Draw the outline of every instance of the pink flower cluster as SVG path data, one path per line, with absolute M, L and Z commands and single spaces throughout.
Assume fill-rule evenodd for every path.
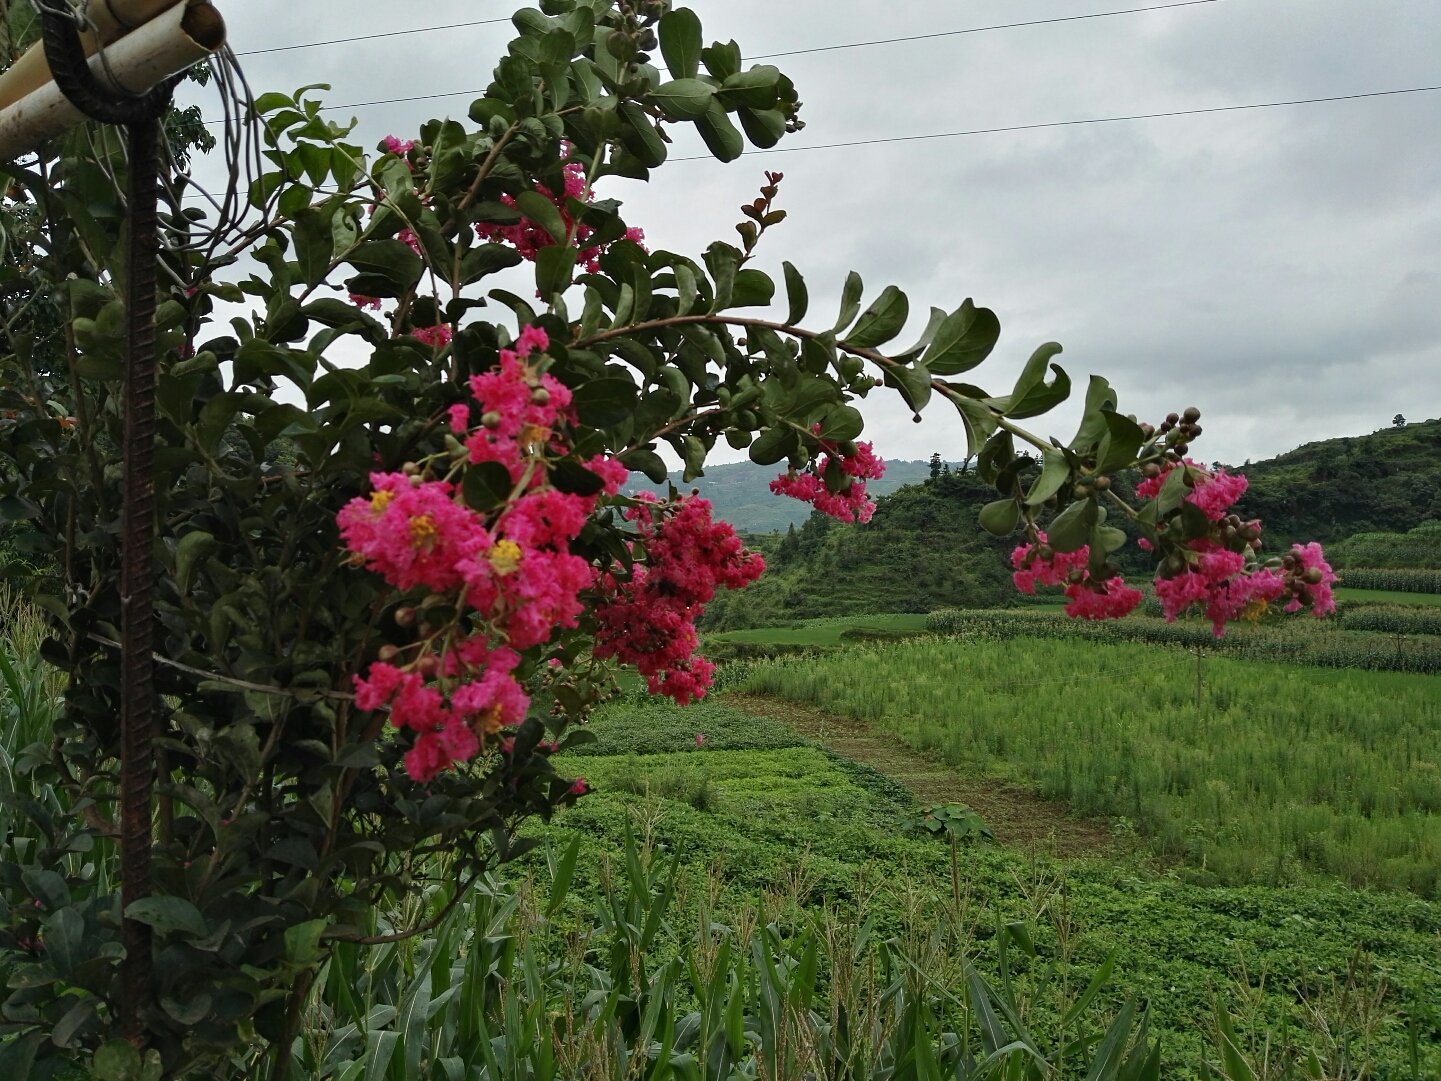
M 668 505 L 642 505 L 627 511 L 627 518 L 637 523 L 647 563 L 634 565 L 629 579 L 618 580 L 610 573 L 602 575 L 599 584 L 605 600 L 596 608 L 596 657 L 612 657 L 638 668 L 652 693 L 668 695 L 682 705 L 705 696 L 714 667 L 696 652 L 699 643 L 695 623 L 719 588 L 740 589 L 759 578 L 765 567 L 762 557 L 745 549 L 729 523 L 712 521 L 710 501 L 693 496 Z
M 382 141 L 383 148 L 388 153 L 404 157 L 416 146 L 416 140 L 402 140 L 394 135 L 387 135 Z
M 1319 617 L 1335 613 L 1333 586 L 1339 579 L 1325 558 L 1321 546 L 1314 541 L 1305 545 L 1295 544 L 1282 562 L 1287 574 L 1287 588 L 1292 597 L 1285 607 L 1285 612 L 1292 613 L 1309 604 L 1314 615 Z
M 424 344 L 436 350 L 442 349 L 450 343 L 453 337 L 453 332 L 451 327 L 445 324 L 438 324 L 432 326 L 417 328 L 412 331 L 412 336 Z
M 1196 506 L 1212 521 L 1219 521 L 1247 490 L 1249 482 L 1244 475 L 1229 473 L 1223 468 L 1210 472 L 1202 464 L 1186 458 L 1184 465 L 1189 468 L 1194 485 L 1185 497 L 1186 501 Z M 1155 499 L 1176 465 L 1166 466 L 1157 476 L 1140 481 L 1135 492 L 1140 499 Z
M 363 710 L 391 706 L 391 724 L 418 734 L 405 762 L 413 779 L 427 782 L 447 767 L 473 758 L 487 740 L 523 719 L 530 701 L 514 674 L 521 661 L 520 652 L 546 643 L 558 628 L 575 628 L 583 608 L 580 594 L 595 583 L 595 567 L 569 550 L 603 495 L 615 496 L 629 475 L 624 466 L 602 455 L 585 462 L 604 482 L 600 493 L 584 497 L 550 487 L 548 455 L 562 456 L 568 449 L 558 428 L 568 420 L 569 394 L 555 379 L 534 372 L 529 355 L 550 345 L 543 331 L 527 327 L 514 350 L 502 350 L 498 369 L 473 378 L 470 389 L 485 417 L 469 442 L 469 462 L 502 462 L 521 490 L 488 518 L 463 503 L 454 483 L 401 473 L 372 473 L 372 494 L 350 501 L 337 518 L 342 538 L 354 556 L 400 591 L 421 587 L 450 597 L 456 606 L 478 617 L 480 628 L 462 634 L 452 626 L 417 644 L 415 659 L 401 667 L 384 654 L 356 684 L 358 704 Z M 452 412 L 452 426 L 463 432 L 471 407 L 459 404 Z
M 1177 575 L 1157 577 L 1154 587 L 1167 620 L 1171 621 L 1194 604 L 1201 605 L 1213 625 L 1213 632 L 1218 639 L 1223 635 L 1227 623 L 1237 619 L 1258 617 L 1270 602 L 1276 600 L 1286 589 L 1283 579 L 1272 570 L 1264 567 L 1248 569 L 1243 553 L 1227 549 L 1208 537 L 1190 542 L 1185 558 L 1187 566 Z
M 592 273 L 598 271 L 600 258 L 607 245 L 593 243 L 594 228 L 575 220 L 567 205 L 568 198 L 583 203 L 593 202 L 593 194 L 586 181 L 584 168 L 580 162 L 572 162 L 563 167 L 564 185 L 561 194 L 554 193 L 544 185 L 537 185 L 537 192 L 555 204 L 573 244 L 579 249 L 579 264 Z M 556 241 L 534 221 L 524 218 L 511 226 L 483 222 L 476 225 L 476 232 L 481 239 L 510 244 L 527 260 L 534 261 L 540 249 L 553 245 Z M 625 231 L 624 238 L 644 246 L 644 231 L 633 226 Z M 504 194 L 500 201 L 511 208 L 517 206 L 514 198 Z
M 825 456 L 815 468 L 803 471 L 791 470 L 770 482 L 770 490 L 777 495 L 788 496 L 813 505 L 819 511 L 842 522 L 863 524 L 871 520 L 876 507 L 867 494 L 865 480 L 882 478 L 885 471 L 885 462 L 874 454 L 872 443 L 857 443 L 854 455 L 844 455 L 835 444 L 822 442 Z M 837 469 L 849 482 L 842 491 L 832 492 L 823 478 Z
M 1012 553 L 1013 580 L 1018 590 L 1033 595 L 1037 584 L 1049 586 L 1062 585 L 1069 600 L 1064 612 L 1070 617 L 1097 620 L 1123 617 L 1135 609 L 1143 598 L 1141 591 L 1126 585 L 1122 577 L 1114 576 L 1103 581 L 1091 578 L 1089 568 L 1090 551 L 1087 545 L 1073 552 L 1057 552 L 1048 545 L 1046 532 L 1038 531 L 1036 543 L 1017 547 Z

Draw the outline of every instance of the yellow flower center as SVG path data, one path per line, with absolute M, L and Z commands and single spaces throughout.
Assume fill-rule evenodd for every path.
M 412 542 L 418 546 L 429 542 L 438 534 L 433 519 L 428 515 L 420 515 L 409 519 L 409 530 Z
M 501 707 L 496 704 L 478 713 L 471 722 L 472 729 L 482 738 L 494 735 L 501 730 Z
M 488 551 L 487 557 L 493 569 L 497 575 L 504 576 L 511 574 L 517 569 L 521 561 L 523 553 L 521 548 L 516 542 L 509 540 L 501 540 Z
M 1264 598 L 1254 598 L 1240 613 L 1240 617 L 1252 623 L 1257 623 L 1267 611 L 1269 607 L 1268 601 Z
M 395 498 L 395 492 L 391 490 L 379 490 L 372 493 L 370 501 L 373 510 L 378 513 L 383 512 Z

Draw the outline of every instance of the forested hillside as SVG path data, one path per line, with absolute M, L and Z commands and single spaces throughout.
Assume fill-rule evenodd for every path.
M 996 539 L 976 527 L 977 510 L 994 497 L 994 490 L 970 475 L 948 474 L 935 480 L 906 486 L 879 501 L 875 515 L 868 525 L 846 525 L 817 514 L 765 547 L 769 568 L 761 580 L 745 590 L 717 597 L 706 616 L 709 629 L 767 625 L 799 618 L 881 612 L 927 612 L 937 608 L 991 606 L 1009 603 L 1017 596 L 1011 584 L 1008 556 L 1015 539 Z
M 1309 444 L 1272 459 L 1241 466 L 1252 486 L 1236 509 L 1243 516 L 1259 517 L 1266 523 L 1268 540 L 1279 546 L 1282 542 L 1318 540 L 1329 545 L 1358 533 L 1378 532 L 1405 533 L 1428 519 L 1441 518 L 1441 420 L 1431 420 L 1378 431 L 1366 436 L 1337 438 Z

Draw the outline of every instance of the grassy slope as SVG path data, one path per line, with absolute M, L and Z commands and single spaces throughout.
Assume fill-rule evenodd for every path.
M 962 862 L 963 885 L 977 921 L 977 964 L 994 972 L 993 919 L 1037 921 L 1043 958 L 1068 950 L 1080 980 L 1114 948 L 1119 954 L 1113 1002 L 1133 992 L 1150 998 L 1164 1032 L 1167 1078 L 1195 1078 L 1216 993 L 1248 1016 L 1252 1033 L 1277 1033 L 1283 1014 L 1291 1025 L 1304 1025 L 1307 1011 L 1298 997 L 1328 1001 L 1361 950 L 1385 974 L 1390 988 L 1375 1049 L 1380 1062 L 1402 1078 L 1406 1036 L 1398 1015 L 1409 1009 L 1422 1032 L 1423 1077 L 1441 1071 L 1441 1005 L 1429 993 L 1441 980 L 1435 938 L 1441 931 L 1441 904 L 1317 884 L 1287 889 L 1205 887 L 1108 859 L 1061 860 L 1002 850 L 972 850 Z M 879 934 L 893 933 L 905 905 L 937 906 L 951 888 L 945 847 L 904 834 L 899 827 L 911 812 L 909 795 L 879 774 L 824 754 L 783 727 L 722 703 L 681 710 L 659 704 L 627 704 L 607 710 L 593 726 L 600 740 L 588 756 L 568 756 L 563 767 L 585 775 L 598 791 L 559 819 L 556 830 L 590 838 L 586 875 L 595 874 L 600 852 L 613 851 L 628 822 L 658 848 L 680 855 L 683 895 L 691 912 L 714 871 L 725 887 L 714 903 L 721 912 L 762 890 L 801 896 L 807 904 L 853 906 L 866 897 Z M 1346 1028 L 1332 1002 L 1330 1023 Z

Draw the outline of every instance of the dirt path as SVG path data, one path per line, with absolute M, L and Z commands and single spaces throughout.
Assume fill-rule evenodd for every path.
M 875 769 L 912 791 L 920 803 L 961 803 L 978 812 L 992 830 L 998 842 L 1011 848 L 1034 849 L 1064 857 L 1114 854 L 1116 846 L 1105 820 L 1072 818 L 1065 803 L 1046 800 L 1019 787 L 991 779 L 964 775 L 893 740 L 875 735 L 862 723 L 805 705 L 759 695 L 728 694 L 725 702 L 743 711 L 780 722 L 842 756 Z

